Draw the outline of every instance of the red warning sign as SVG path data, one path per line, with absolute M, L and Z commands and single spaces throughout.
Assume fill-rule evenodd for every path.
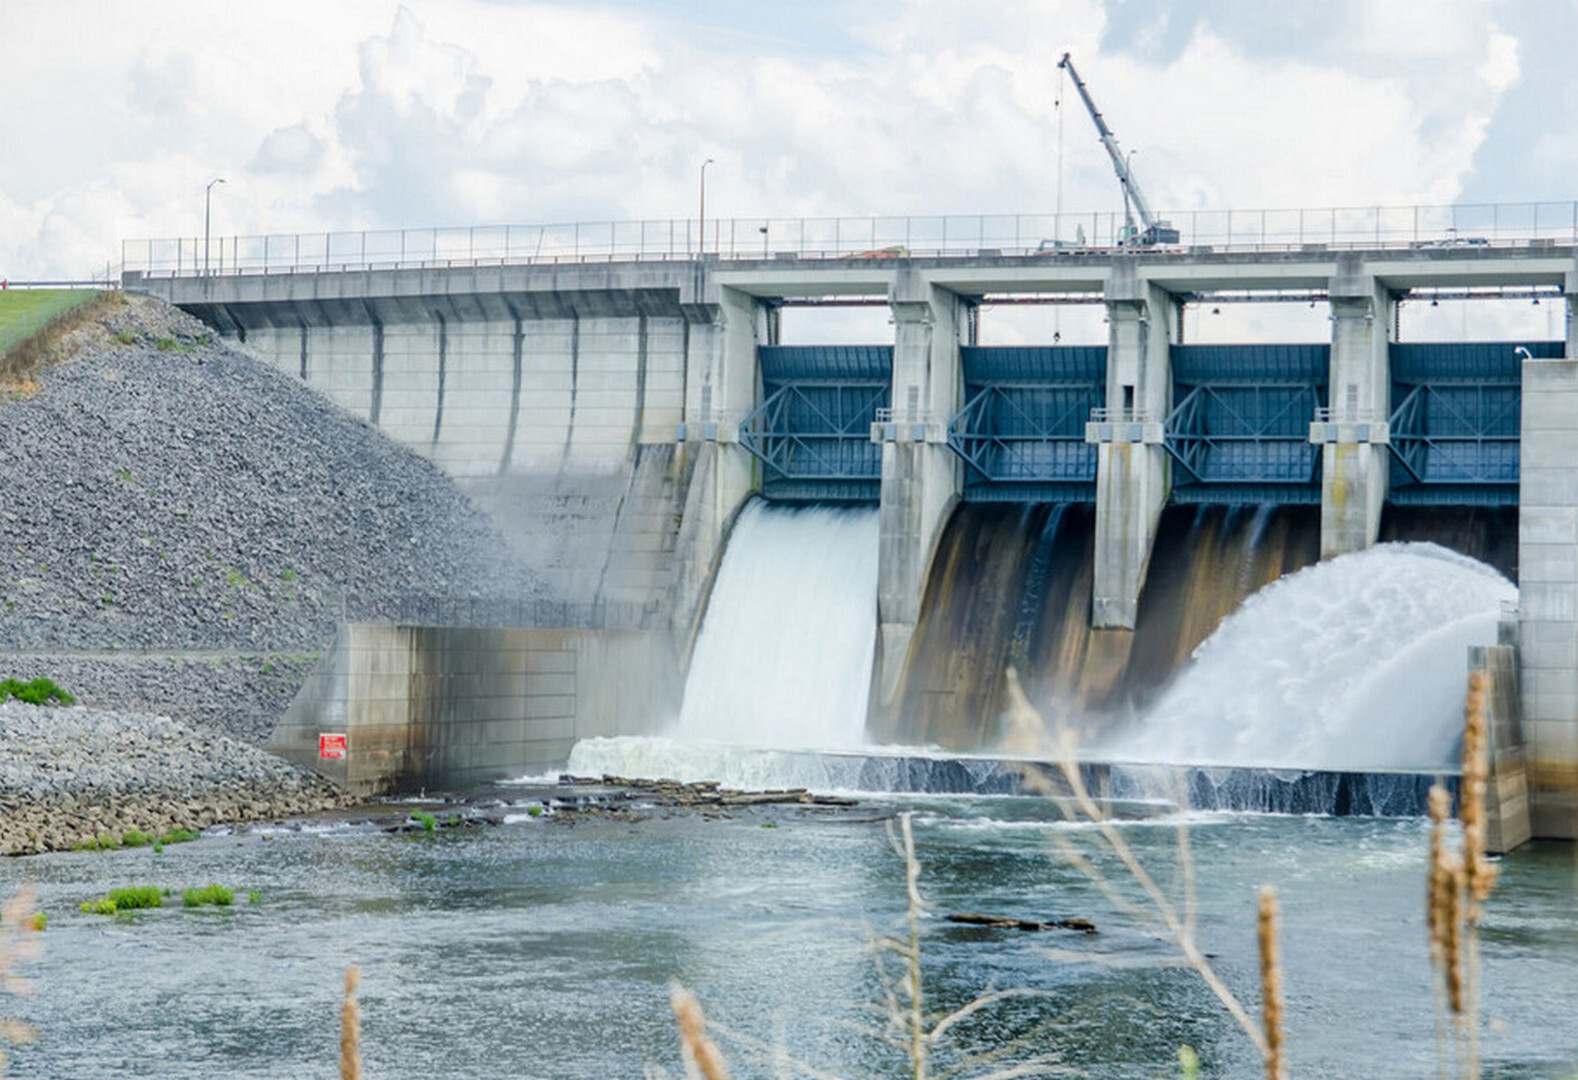
M 347 736 L 342 733 L 336 734 L 320 733 L 319 740 L 319 759 L 345 759 L 347 752 Z

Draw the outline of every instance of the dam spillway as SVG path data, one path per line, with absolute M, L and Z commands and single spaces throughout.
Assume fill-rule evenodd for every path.
M 572 599 L 659 608 L 681 636 L 690 636 L 730 520 L 750 494 L 782 485 L 774 447 L 836 442 L 852 450 L 869 411 L 871 450 L 833 456 L 861 472 L 791 479 L 877 494 L 879 534 L 875 708 L 892 712 L 921 622 L 939 538 L 957 502 L 1088 502 L 1093 508 L 1091 623 L 1096 630 L 1140 630 L 1144 598 L 1168 508 L 1186 502 L 1319 506 L 1322 558 L 1372 545 L 1399 511 L 1444 506 L 1517 509 L 1520 537 L 1512 563 L 1520 583 L 1519 661 L 1532 790 L 1544 833 L 1570 833 L 1578 770 L 1570 736 L 1578 711 L 1578 628 L 1568 568 L 1578 553 L 1578 461 L 1568 450 L 1578 426 L 1578 381 L 1572 341 L 1400 342 L 1398 306 L 1443 290 L 1526 289 L 1560 304 L 1578 294 L 1578 238 L 1565 228 L 1494 234 L 1487 244 L 1452 243 L 1458 233 L 1399 232 L 1384 213 L 1362 229 L 1304 230 L 1294 239 L 1253 229 L 1190 236 L 1179 248 L 1046 250 L 962 228 L 894 248 L 798 243 L 793 251 L 692 256 L 594 248 L 494 260 L 408 253 L 356 259 L 278 256 L 311 245 L 263 242 L 261 262 L 230 258 L 227 271 L 202 276 L 128 264 L 127 284 L 167 296 L 443 463 L 495 515 Z M 782 303 L 831 298 L 886 302 L 894 320 L 885 394 L 841 388 L 850 406 L 819 426 L 786 408 L 784 428 L 742 426 L 766 404 L 762 350 L 778 347 Z M 1313 346 L 1207 346 L 1179 339 L 1182 309 L 1253 291 L 1296 292 L 1331 311 L 1331 341 Z M 1098 303 L 1108 317 L 1107 343 L 1079 361 L 1044 342 L 1041 355 L 973 353 L 977 310 L 997 296 Z M 817 376 L 793 377 L 786 394 L 810 401 Z
M 898 700 L 872 724 L 878 740 L 973 749 L 997 742 L 1008 666 L 1017 668 L 1034 703 L 1088 735 L 1141 710 L 1228 614 L 1259 588 L 1318 559 L 1318 514 L 1309 506 L 1175 506 L 1164 512 L 1135 630 L 1091 627 L 1095 530 L 1092 509 L 1085 504 L 963 504 L 943 532 Z
M 680 737 L 776 748 L 842 749 L 864 744 L 876 626 L 877 524 L 875 511 L 822 506 L 776 507 L 759 500 L 747 505 L 733 529 L 692 656 L 676 733 Z

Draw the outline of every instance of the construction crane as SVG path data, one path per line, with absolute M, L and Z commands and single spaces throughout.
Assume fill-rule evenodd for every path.
M 1067 70 L 1079 95 L 1095 123 L 1100 139 L 1111 159 L 1124 193 L 1125 211 L 1125 225 L 1118 238 L 1119 246 L 1153 246 L 1179 243 L 1180 232 L 1168 222 L 1156 220 L 1128 165 L 1111 130 L 1107 125 L 1072 63 L 1070 54 L 1064 53 L 1058 67 Z M 1141 228 L 1135 226 L 1134 211 L 1139 215 Z

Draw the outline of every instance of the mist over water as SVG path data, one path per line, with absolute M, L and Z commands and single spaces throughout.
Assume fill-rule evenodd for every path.
M 1490 567 L 1433 544 L 1385 544 L 1315 565 L 1275 582 L 1251 597 L 1197 649 L 1193 661 L 1136 726 L 1091 748 L 1090 756 L 1156 762 L 1361 771 L 1388 769 L 1434 770 L 1452 766 L 1459 744 L 1468 646 L 1494 643 L 1502 601 L 1515 601 L 1517 588 Z
M 758 500 L 744 509 L 733 530 L 713 588 L 688 675 L 677 737 L 764 747 L 838 749 L 863 744 L 877 627 L 878 523 L 876 510 L 821 507 L 782 508 Z

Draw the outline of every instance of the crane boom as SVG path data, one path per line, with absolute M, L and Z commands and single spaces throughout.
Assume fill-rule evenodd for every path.
M 1119 147 L 1115 136 L 1104 120 L 1073 64 L 1070 54 L 1064 53 L 1058 66 L 1067 69 L 1078 93 L 1094 122 L 1101 142 L 1107 151 L 1126 197 L 1126 203 L 1131 200 L 1144 228 L 1137 235 L 1131 218 L 1128 223 L 1126 242 L 1150 246 L 1161 243 L 1178 243 L 1179 233 L 1167 222 L 1156 220 Z

